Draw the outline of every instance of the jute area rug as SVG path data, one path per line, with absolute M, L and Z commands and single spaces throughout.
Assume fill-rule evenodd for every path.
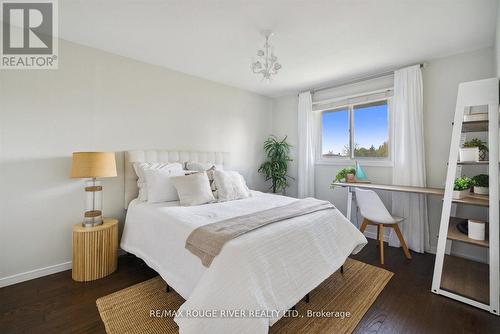
M 270 328 L 270 333 L 306 333 L 310 334 L 329 333 L 351 333 L 393 275 L 389 271 L 348 258 L 344 266 L 344 273 L 336 272 L 310 293 L 310 302 L 301 301 L 296 305 L 297 317 L 291 317 L 283 318 Z M 159 333 L 178 334 L 178 328 L 172 317 L 156 317 L 150 316 L 150 310 L 177 310 L 184 301 L 182 297 L 173 291 L 165 293 L 165 283 L 159 276 L 154 278 L 100 298 L 96 301 L 98 309 L 107 333 L 112 334 L 140 334 Z

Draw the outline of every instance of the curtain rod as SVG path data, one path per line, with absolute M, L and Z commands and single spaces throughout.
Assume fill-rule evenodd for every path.
M 351 84 L 353 84 L 373 79 L 379 78 L 393 74 L 396 70 L 400 69 L 400 68 L 388 71 L 366 76 L 351 80 L 343 82 L 340 83 L 335 85 L 316 88 L 315 88 L 308 90 L 299 92 L 299 94 L 307 91 L 311 91 L 311 94 L 321 91 L 339 87 Z M 420 69 L 424 67 L 425 63 L 418 63 L 419 66 L 420 64 Z M 406 67 L 413 66 L 414 65 L 409 65 L 402 68 Z

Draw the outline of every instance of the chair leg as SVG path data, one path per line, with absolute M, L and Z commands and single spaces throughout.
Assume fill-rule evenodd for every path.
M 395 231 L 398 238 L 400 242 L 400 244 L 403 250 L 404 254 L 407 259 L 412 259 L 411 255 L 405 241 L 403 236 L 399 228 L 398 224 L 393 224 L 392 226 Z
M 377 224 L 377 235 L 376 233 L 377 237 L 377 240 L 379 240 L 380 230 L 380 224 Z M 379 247 L 380 246 L 378 242 L 376 245 L 376 247 Z
M 380 258 L 380 262 L 383 266 L 384 264 L 384 225 L 380 224 L 378 226 L 378 236 L 379 242 Z
M 364 233 L 365 230 L 367 225 L 370 223 L 368 219 L 367 221 L 366 217 L 364 220 L 363 218 L 363 221 L 360 227 L 360 232 L 363 233 Z
M 344 273 L 344 269 L 343 264 L 340 268 L 340 273 L 343 274 Z

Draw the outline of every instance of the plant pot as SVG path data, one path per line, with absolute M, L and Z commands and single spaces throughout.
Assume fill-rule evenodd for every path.
M 488 151 L 485 149 L 481 150 L 479 150 L 479 157 L 480 161 L 487 161 L 488 159 Z
M 489 187 L 485 187 L 475 186 L 473 187 L 473 191 L 475 194 L 482 195 L 488 195 L 489 193 Z
M 474 161 L 475 162 L 479 161 L 479 148 L 477 147 L 469 147 L 465 148 L 460 148 L 459 153 L 460 162 L 470 162 Z
M 355 174 L 352 173 L 348 173 L 346 176 L 346 182 L 355 182 Z
M 470 192 L 470 189 L 467 189 L 465 190 L 458 191 L 454 190 L 453 192 L 453 196 L 452 194 L 453 199 L 462 199 L 466 197 L 467 197 Z

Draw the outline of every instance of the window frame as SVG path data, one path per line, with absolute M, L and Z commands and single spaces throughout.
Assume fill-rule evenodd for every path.
M 392 159 L 393 155 L 392 124 L 393 120 L 392 113 L 392 96 L 380 97 L 354 103 L 348 103 L 336 106 L 333 108 L 318 111 L 318 127 L 316 164 L 321 165 L 339 165 L 346 166 L 353 165 L 357 161 L 361 162 L 364 166 L 370 166 L 393 167 L 393 161 Z M 355 132 L 354 123 L 354 108 L 357 106 L 361 106 L 375 103 L 385 101 L 387 102 L 388 144 L 389 148 L 387 157 L 355 157 L 353 145 Z M 348 112 L 349 138 L 350 155 L 346 157 L 334 156 L 327 157 L 322 154 L 323 148 L 322 138 L 323 130 L 322 118 L 324 112 L 332 112 L 345 110 L 346 108 Z

